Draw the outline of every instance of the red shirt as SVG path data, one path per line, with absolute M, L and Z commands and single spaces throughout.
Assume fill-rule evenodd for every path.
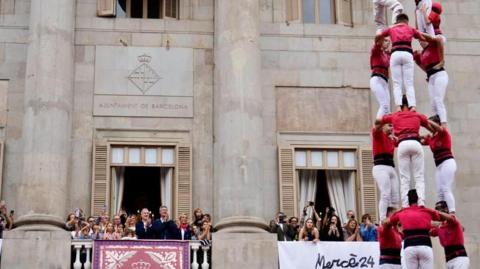
M 429 43 L 429 45 L 423 49 L 424 50 L 420 53 L 415 52 L 414 56 L 415 62 L 425 71 L 426 71 L 432 68 L 440 62 L 440 52 L 437 44 L 435 43 Z
M 382 225 L 377 228 L 377 229 L 379 245 L 380 245 L 380 249 L 401 249 L 402 245 L 402 238 L 400 234 L 395 226 L 386 226 Z
M 429 136 L 425 139 L 424 144 L 429 145 L 432 152 L 434 156 L 435 161 L 439 166 L 438 162 L 451 158 L 453 158 L 452 147 L 451 137 L 447 129 L 442 128 L 442 130 L 437 132 L 434 136 Z
M 395 213 L 390 219 L 392 225 L 396 225 L 399 221 L 400 222 L 404 231 L 405 232 L 409 230 L 431 230 L 431 221 L 433 220 L 440 221 L 440 216 L 437 211 L 424 207 L 420 207 L 416 205 L 411 206 L 403 209 Z
M 388 80 L 389 72 L 390 55 L 383 50 L 381 45 L 376 43 L 372 47 L 371 51 L 371 55 L 370 60 L 371 70 L 372 74 L 379 74 L 383 76 L 384 76 L 384 78 Z
M 422 35 L 417 30 L 404 23 L 400 23 L 394 25 L 389 28 L 385 29 L 380 35 L 384 37 L 390 36 L 392 44 L 392 51 L 398 49 L 411 49 L 411 43 L 413 38 L 420 39 Z
M 381 128 L 373 128 L 371 132 L 372 138 L 372 144 L 373 156 L 375 156 L 381 154 L 388 154 L 392 155 L 394 154 L 395 146 L 395 141 L 388 136 Z
M 442 223 L 440 227 L 436 227 L 431 229 L 430 234 L 433 236 L 438 236 L 441 244 L 444 247 L 453 246 L 464 245 L 464 239 L 463 228 L 459 221 L 454 217 L 454 221 L 446 221 Z
M 416 112 L 410 111 L 400 111 L 389 115 L 385 115 L 382 119 L 383 123 L 393 123 L 393 131 L 395 136 L 401 141 L 407 138 L 412 138 L 419 137 L 419 132 L 420 126 L 427 127 L 429 125 L 427 117 L 424 115 Z

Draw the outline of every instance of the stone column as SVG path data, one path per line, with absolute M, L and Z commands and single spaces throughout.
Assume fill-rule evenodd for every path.
M 220 221 L 217 225 L 218 229 L 228 228 L 243 229 L 260 229 L 265 228 L 265 221 L 257 217 L 263 216 L 262 196 L 263 166 L 262 154 L 263 148 L 263 130 L 261 82 L 261 69 L 259 39 L 259 0 L 244 0 L 240 1 L 220 0 L 215 3 L 215 32 L 214 115 L 214 198 L 215 218 Z
M 266 232 L 267 225 L 263 217 L 263 162 L 263 113 L 261 87 L 261 62 L 259 42 L 259 0 L 217 0 L 215 4 L 215 30 L 214 117 L 214 216 L 218 221 L 216 228 L 220 231 L 213 235 L 213 268 L 277 268 L 276 236 Z
M 37 0 L 31 2 L 30 31 L 27 62 L 24 101 L 25 109 L 22 134 L 24 150 L 23 167 L 23 177 L 20 182 L 16 183 L 18 196 L 15 205 L 17 217 L 15 229 L 6 233 L 2 256 L 2 268 L 68 268 L 70 259 L 70 238 L 68 233 L 61 228 L 64 222 L 67 198 L 68 168 L 71 148 L 70 143 L 72 119 L 73 86 L 75 0 Z

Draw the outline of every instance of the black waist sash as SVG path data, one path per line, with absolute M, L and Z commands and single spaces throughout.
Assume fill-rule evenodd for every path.
M 396 51 L 405 51 L 410 53 L 413 54 L 413 51 L 411 46 L 411 42 L 405 41 L 397 41 L 399 42 L 394 42 L 392 45 L 392 53 Z M 398 46 L 406 46 L 404 47 L 396 47 Z
M 444 247 L 446 260 L 447 262 L 457 257 L 467 257 L 467 253 L 466 250 L 463 245 L 455 245 L 453 246 L 446 246 L 445 249 Z
M 380 249 L 380 259 L 379 264 L 395 264 L 400 265 L 401 263 L 401 259 L 400 252 L 401 254 L 401 249 L 386 248 L 384 249 Z
M 393 157 L 393 155 L 388 153 L 382 153 L 380 154 L 376 154 L 374 157 L 374 165 L 385 165 L 395 167 Z
M 445 70 L 443 67 L 439 69 L 434 69 L 433 67 L 439 63 L 435 63 L 433 64 L 432 64 L 426 67 L 427 71 L 426 69 L 427 77 L 427 81 L 429 81 L 430 77 L 435 74 L 442 71 L 446 71 Z
M 371 76 L 372 77 L 379 77 L 383 79 L 387 82 L 388 82 L 388 78 L 384 75 L 376 72 L 373 72 Z
M 413 230 L 405 230 L 404 233 L 404 249 L 411 246 L 427 246 L 432 247 L 432 244 L 431 239 L 429 234 L 429 230 L 417 229 Z

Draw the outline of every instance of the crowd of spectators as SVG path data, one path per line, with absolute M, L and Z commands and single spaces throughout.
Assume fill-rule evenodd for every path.
M 315 242 L 322 241 L 377 241 L 377 224 L 375 224 L 369 214 L 364 214 L 361 218 L 361 222 L 358 221 L 353 210 L 348 210 L 346 216 L 346 222 L 342 224 L 339 217 L 336 213 L 335 209 L 331 207 L 327 207 L 324 212 L 317 212 L 312 201 L 305 207 L 300 218 L 293 216 L 289 218 L 282 212 L 278 212 L 276 218 L 270 221 L 270 232 L 277 234 L 277 241 L 311 241 Z
M 90 216 L 85 218 L 82 209 L 76 209 L 66 217 L 65 230 L 70 231 L 73 239 L 113 240 L 157 239 L 180 240 L 202 240 L 205 242 L 211 241 L 212 237 L 213 228 L 210 214 L 204 214 L 200 208 L 195 209 L 192 217 L 193 221 L 189 223 L 189 218 L 186 214 L 182 214 L 176 219 L 171 219 L 167 206 L 161 206 L 159 212 L 159 218 L 154 220 L 154 214 L 147 207 L 140 210 L 135 214 L 128 214 L 124 211 L 119 212 L 111 219 L 109 214 L 105 213 L 98 217 Z

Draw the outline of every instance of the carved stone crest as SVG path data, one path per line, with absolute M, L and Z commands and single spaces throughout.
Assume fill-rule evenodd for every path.
M 158 82 L 161 78 L 149 64 L 151 61 L 152 57 L 146 54 L 144 54 L 137 57 L 140 64 L 137 68 L 136 67 L 128 77 L 129 80 L 144 94 L 154 85 Z

